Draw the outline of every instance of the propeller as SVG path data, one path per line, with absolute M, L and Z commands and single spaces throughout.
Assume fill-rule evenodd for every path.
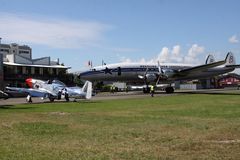
M 156 86 L 158 84 L 161 78 L 167 78 L 167 76 L 165 72 L 160 65 L 160 63 L 158 60 L 158 71 L 159 69 L 158 77 L 156 82 Z
M 158 72 L 159 70 L 158 78 L 156 82 L 156 86 L 157 85 L 161 77 L 161 75 L 165 74 L 164 73 L 160 65 L 159 60 L 158 63 Z
M 145 75 L 138 75 L 138 76 L 141 80 L 142 78 L 144 82 L 147 88 L 148 88 L 148 84 L 147 79 L 148 68 L 146 68 L 146 70 L 144 74 Z

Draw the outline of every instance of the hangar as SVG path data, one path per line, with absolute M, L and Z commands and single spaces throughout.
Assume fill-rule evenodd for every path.
M 238 74 L 232 73 L 230 74 L 228 74 L 223 76 L 218 79 L 218 83 L 219 87 L 235 87 L 240 85 L 240 76 Z

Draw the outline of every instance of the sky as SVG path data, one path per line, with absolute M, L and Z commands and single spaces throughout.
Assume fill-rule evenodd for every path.
M 15 43 L 28 45 L 32 48 L 33 58 L 37 58 L 46 56 L 50 56 L 52 60 L 59 58 L 61 63 L 71 67 L 70 72 L 83 71 L 89 68 L 88 61 L 92 61 L 93 66 L 101 65 L 103 60 L 107 64 L 111 63 L 128 62 L 148 62 L 157 64 L 157 61 L 163 62 L 198 64 L 203 64 L 207 55 L 210 54 L 214 55 L 216 60 L 221 60 L 225 58 L 226 54 L 230 51 L 234 53 L 237 62 L 240 63 L 240 0 L 134 0 L 28 0 L 0 0 L 0 36 L 2 39 L 1 43 Z

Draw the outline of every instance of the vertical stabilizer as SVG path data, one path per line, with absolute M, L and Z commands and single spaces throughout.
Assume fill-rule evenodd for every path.
M 205 65 L 206 64 L 214 63 L 215 61 L 215 59 L 213 55 L 209 54 L 206 59 Z
M 92 82 L 88 81 L 86 81 L 82 89 L 83 92 L 86 93 L 86 97 L 84 98 L 88 99 L 91 99 L 92 97 Z
M 233 53 L 229 52 L 228 53 L 225 60 L 225 64 L 226 66 L 229 65 L 235 65 L 236 63 L 235 57 L 234 57 Z

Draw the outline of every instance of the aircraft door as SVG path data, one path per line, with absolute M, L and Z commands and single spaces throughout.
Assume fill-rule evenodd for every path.
M 118 67 L 118 76 L 121 76 L 122 72 L 121 74 L 121 67 Z

